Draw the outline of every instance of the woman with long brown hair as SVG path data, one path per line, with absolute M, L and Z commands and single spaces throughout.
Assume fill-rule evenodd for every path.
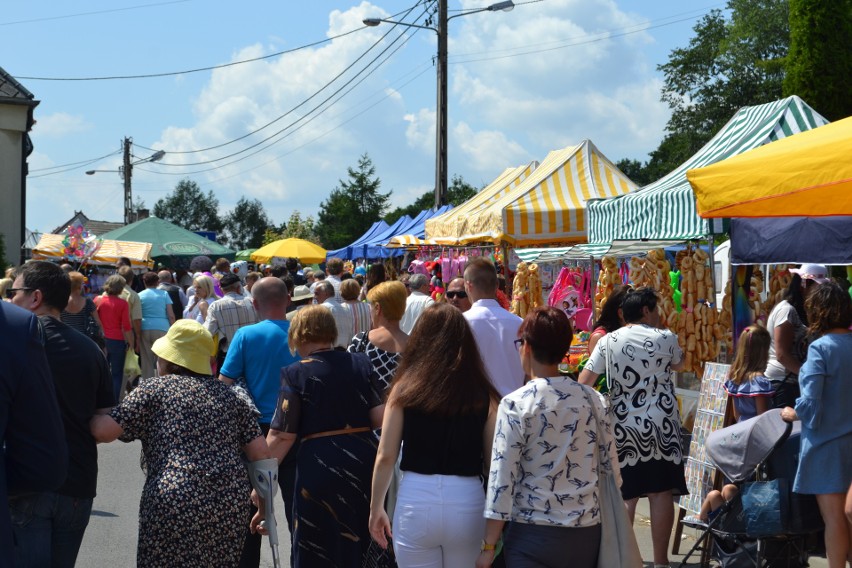
M 414 327 L 391 389 L 382 426 L 382 435 L 373 475 L 370 515 L 370 533 L 375 541 L 387 548 L 387 537 L 393 537 L 397 561 L 400 566 L 472 566 L 477 558 L 485 523 L 483 516 L 485 495 L 479 478 L 490 455 L 496 411 L 499 395 L 488 379 L 473 335 L 461 312 L 447 304 L 436 304 L 424 310 Z M 384 503 L 393 468 L 403 444 L 401 467 L 403 474 L 395 509 L 393 534 Z

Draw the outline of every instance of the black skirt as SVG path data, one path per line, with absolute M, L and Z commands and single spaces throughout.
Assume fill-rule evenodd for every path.
M 621 491 L 624 500 L 648 496 L 648 494 L 672 491 L 674 497 L 689 494 L 686 485 L 683 462 L 677 464 L 673 462 L 659 459 L 638 463 L 632 466 L 624 466 L 621 470 L 622 482 Z

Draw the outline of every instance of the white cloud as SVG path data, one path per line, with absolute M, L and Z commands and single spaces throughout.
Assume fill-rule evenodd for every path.
M 36 115 L 37 122 L 33 130 L 33 136 L 52 138 L 59 138 L 74 134 L 78 134 L 91 129 L 92 125 L 85 120 L 82 116 L 69 114 L 64 112 L 57 112 L 49 115 Z
M 165 128 L 155 146 L 185 151 L 219 145 L 276 121 L 260 133 L 221 148 L 188 154 L 169 154 L 164 161 L 172 163 L 214 162 L 170 171 L 202 171 L 192 176 L 203 188 L 215 191 L 224 212 L 242 196 L 261 199 L 275 222 L 286 219 L 294 208 L 313 216 L 329 192 L 366 151 L 373 160 L 384 191 L 393 189 L 392 205 L 406 205 L 433 187 L 435 148 L 434 67 L 402 51 L 323 114 L 309 112 L 355 74 L 345 68 L 389 30 L 384 26 L 363 30 L 315 47 L 267 60 L 215 70 L 192 102 L 192 120 Z M 643 20 L 621 11 L 613 0 L 551 0 L 517 7 L 512 13 L 483 13 L 453 20 L 450 27 L 449 174 L 461 174 L 473 184 L 487 183 L 506 167 L 543 159 L 549 151 L 590 138 L 612 159 L 641 158 L 658 143 L 669 112 L 659 100 L 659 83 L 641 49 L 651 40 L 647 32 L 619 35 L 619 30 L 635 30 Z M 331 37 L 359 27 L 364 17 L 389 17 L 388 12 L 365 0 L 349 8 L 329 12 L 326 34 Z M 232 61 L 258 57 L 280 48 L 257 42 L 233 51 Z M 434 34 L 415 35 L 403 49 L 434 54 Z M 274 136 L 256 149 L 275 143 L 257 155 L 227 166 L 222 164 L 250 155 L 254 150 L 222 159 L 268 136 Z M 464 8 L 481 7 L 480 0 L 462 0 Z M 340 73 L 342 77 L 328 89 L 320 90 Z M 180 177 L 166 178 L 171 188 Z M 379 46 L 388 48 L 392 33 Z

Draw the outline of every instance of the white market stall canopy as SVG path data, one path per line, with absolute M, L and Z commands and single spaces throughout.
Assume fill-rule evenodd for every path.
M 698 216 L 693 192 L 686 176 L 687 170 L 703 167 L 779 139 L 824 125 L 828 122 L 796 95 L 770 103 L 741 109 L 704 147 L 678 168 L 659 180 L 625 196 L 591 201 L 588 205 L 589 225 L 589 241 L 598 243 L 609 242 L 618 239 L 697 239 L 710 233 L 708 221 Z
M 97 265 L 115 265 L 120 257 L 127 257 L 131 262 L 132 268 L 143 268 L 152 266 L 153 262 L 150 256 L 152 243 L 144 243 L 103 239 L 102 245 L 92 258 L 86 260 L 86 264 Z M 67 237 L 65 235 L 51 234 L 43 234 L 36 246 L 32 251 L 32 258 L 37 260 L 54 259 L 61 259 L 65 257 L 63 240 Z

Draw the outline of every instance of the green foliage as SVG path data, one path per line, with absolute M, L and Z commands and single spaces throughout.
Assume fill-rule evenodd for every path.
M 392 224 L 405 215 L 412 217 L 418 214 L 423 210 L 434 208 L 435 197 L 434 192 L 430 191 L 423 194 L 413 203 L 405 207 L 397 207 L 383 218 L 388 224 Z M 465 181 L 461 175 L 454 175 L 447 190 L 446 199 L 447 203 L 454 206 L 460 205 L 478 193 L 479 190 Z
M 262 238 L 262 246 L 275 241 L 287 238 L 300 238 L 321 245 L 320 239 L 316 232 L 315 222 L 312 216 L 303 219 L 299 210 L 294 210 L 287 222 L 283 224 L 278 229 L 268 228 L 265 230 Z
M 852 115 L 852 35 L 852 0 L 789 0 L 790 19 L 790 47 L 783 86 L 785 96 L 798 95 L 826 118 L 833 121 Z
M 215 231 L 220 234 L 224 226 L 218 214 L 219 203 L 211 190 L 205 195 L 197 183 L 187 178 L 180 181 L 171 194 L 157 201 L 154 206 L 153 212 L 154 216 L 168 221 L 191 231 Z M 220 241 L 225 241 L 225 237 L 220 237 Z
M 375 169 L 368 155 L 364 154 L 359 159 L 357 169 L 348 168 L 348 181 L 339 180 L 339 185 L 320 206 L 316 231 L 326 249 L 335 249 L 347 245 L 366 231 L 376 220 L 380 219 L 387 210 L 391 192 L 384 194 L 379 192 L 381 181 L 375 174 Z
M 713 10 L 702 18 L 693 28 L 695 34 L 687 47 L 672 50 L 667 63 L 658 66 L 665 76 L 661 99 L 672 109 L 672 115 L 666 127 L 666 135 L 645 165 L 633 170 L 632 179 L 641 185 L 653 182 L 676 168 L 708 142 L 740 108 L 774 101 L 782 98 L 782 82 L 790 35 L 786 0 L 729 0 L 727 7 L 731 16 L 727 20 L 721 10 Z
M 256 199 L 249 200 L 245 197 L 241 197 L 234 209 L 225 216 L 224 225 L 230 247 L 237 249 L 257 248 L 262 245 L 265 230 L 272 224 L 263 207 L 262 203 Z

